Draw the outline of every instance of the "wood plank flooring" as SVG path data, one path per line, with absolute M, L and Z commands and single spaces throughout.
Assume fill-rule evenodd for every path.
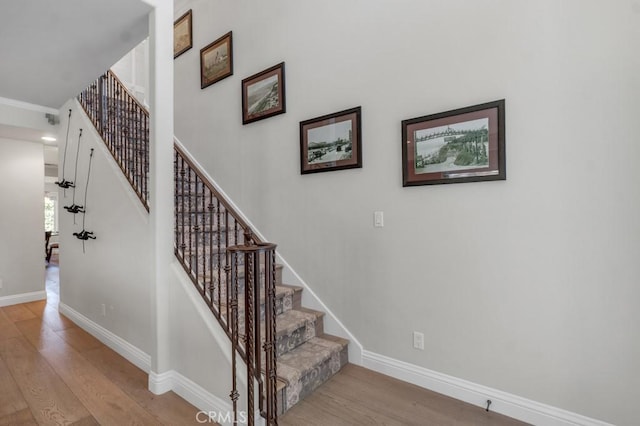
M 304 426 L 380 425 L 399 426 L 403 425 L 466 426 L 507 426 L 526 425 L 521 422 L 493 412 L 487 412 L 483 409 L 387 376 L 348 363 L 343 369 L 312 394 L 293 407 L 280 419 L 279 424 L 283 426 Z
M 47 300 L 0 308 L 0 425 L 177 425 L 199 424 L 195 416 L 199 410 L 171 392 L 158 396 L 147 391 L 147 375 L 58 312 L 57 268 L 50 266 L 48 270 Z M 392 425 L 509 426 L 523 423 L 374 372 L 349 364 L 314 393 L 296 405 L 278 420 L 282 426 Z
M 48 276 L 51 282 L 47 282 L 47 300 L 0 308 L 0 425 L 186 425 L 197 424 L 196 415 L 199 410 L 171 392 L 159 396 L 147 391 L 147 375 L 58 312 L 59 296 L 57 290 L 57 276 Z M 49 266 L 48 274 L 57 274 L 56 266 Z

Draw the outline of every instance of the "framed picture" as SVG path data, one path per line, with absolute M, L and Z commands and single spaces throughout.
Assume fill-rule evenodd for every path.
M 301 164 L 301 174 L 362 167 L 361 130 L 361 106 L 300 122 L 300 142 Z
M 193 43 L 192 36 L 192 10 L 189 10 L 174 22 L 174 59 L 191 48 Z
M 403 186 L 407 186 L 499 180 L 506 180 L 505 157 L 505 100 L 500 100 L 483 104 L 402 121 L 402 140 Z
M 285 92 L 285 63 L 281 63 L 242 80 L 242 112 L 243 124 L 245 124 L 287 112 L 286 111 Z
M 232 32 L 229 32 L 200 50 L 201 80 L 201 88 L 204 88 L 234 74 L 233 73 Z

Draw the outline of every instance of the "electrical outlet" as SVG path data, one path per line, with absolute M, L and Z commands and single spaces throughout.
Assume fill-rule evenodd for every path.
M 414 331 L 413 334 L 413 346 L 415 349 L 424 350 L 424 334 L 416 331 Z
M 103 317 L 106 316 L 106 306 L 105 304 L 101 304 L 101 314 Z
M 0 279 L 0 289 L 4 288 L 3 287 L 3 281 L 1 277 Z

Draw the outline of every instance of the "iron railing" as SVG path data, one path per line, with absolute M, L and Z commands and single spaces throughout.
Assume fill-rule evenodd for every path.
M 258 385 L 258 401 L 260 413 L 269 425 L 277 425 L 276 362 L 275 244 L 260 241 L 232 207 L 181 149 L 176 144 L 174 158 L 175 188 L 175 254 L 205 302 L 232 342 L 232 378 L 233 388 L 230 395 L 234 411 L 234 423 L 238 423 L 237 353 L 245 361 L 247 369 L 247 423 L 254 425 L 254 379 Z M 112 72 L 108 70 L 79 95 L 79 101 L 147 210 L 149 210 L 148 198 L 149 142 L 149 113 L 127 90 Z
M 149 192 L 148 188 L 149 164 L 149 113 L 129 92 L 113 72 L 108 71 L 95 81 L 79 95 L 79 101 L 131 185 L 146 209 L 149 210 Z
M 175 186 L 175 254 L 211 311 L 232 341 L 232 351 L 233 388 L 230 395 L 236 417 L 238 394 L 236 375 L 237 370 L 236 353 L 240 354 L 247 366 L 248 423 L 253 426 L 254 398 L 254 378 L 258 384 L 258 399 L 260 412 L 270 425 L 277 424 L 276 371 L 276 318 L 275 285 L 276 277 L 275 244 L 263 242 L 253 235 L 249 227 L 180 148 L 176 146 L 174 160 Z
M 276 273 L 275 254 L 275 244 L 254 242 L 249 231 L 245 236 L 245 244 L 228 248 L 231 266 L 230 282 L 231 286 L 230 306 L 232 313 L 231 317 L 233 389 L 231 393 L 234 415 L 234 425 L 238 422 L 237 400 L 239 396 L 236 379 L 237 373 L 236 353 L 244 347 L 247 376 L 248 425 L 254 425 L 254 377 L 258 384 L 258 393 L 259 411 L 266 420 L 268 425 L 277 425 L 276 366 L 276 327 L 275 280 Z M 241 283 L 244 277 L 244 326 L 242 327 L 240 314 L 241 300 Z M 242 328 L 244 328 L 243 343 L 240 340 Z M 264 337 L 261 328 L 262 322 L 264 326 Z

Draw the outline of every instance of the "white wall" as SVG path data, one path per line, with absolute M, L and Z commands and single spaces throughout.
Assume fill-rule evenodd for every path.
M 137 46 L 129 52 L 115 64 L 111 68 L 121 81 L 137 99 L 141 104 L 148 104 L 149 86 L 149 79 L 148 75 L 149 65 L 149 53 L 148 48 L 149 42 L 146 38 Z
M 85 229 L 94 232 L 97 239 L 86 241 L 84 254 L 82 241 L 72 235 L 82 230 L 82 214 L 73 215 L 62 208 L 73 203 L 73 190 L 59 191 L 60 209 L 59 221 L 60 235 L 60 262 L 61 302 L 148 354 L 151 353 L 150 273 L 151 251 L 149 221 L 148 214 L 124 177 L 89 120 L 76 102 L 72 99 L 62 107 L 60 111 L 74 110 L 71 120 L 68 164 L 65 179 L 73 180 L 79 128 L 83 128 L 77 178 L 76 204 L 85 205 L 84 199 L 90 149 L 95 147 L 89 183 Z M 61 128 L 66 129 L 67 115 L 61 114 Z M 102 303 L 106 308 L 106 315 L 102 316 Z
M 56 135 L 59 129 L 57 126 L 49 124 L 45 114 L 52 114 L 56 115 L 59 111 L 49 108 L 43 107 L 3 98 L 0 98 L 0 124 L 5 125 L 44 131 L 51 135 Z
M 169 290 L 169 315 L 171 319 L 169 324 L 171 369 L 183 376 L 188 378 L 222 400 L 230 404 L 228 396 L 232 389 L 231 358 L 231 345 L 228 337 L 219 325 L 193 284 L 186 275 L 179 263 L 175 261 L 174 270 L 171 274 L 172 284 Z M 246 368 L 242 360 L 238 358 L 239 381 L 237 389 L 246 390 L 246 381 L 243 372 Z M 239 405 L 244 408 L 246 396 L 242 395 Z
M 279 251 L 368 350 L 598 419 L 625 425 L 639 424 L 637 382 L 640 377 L 640 296 L 638 259 L 640 255 L 640 170 L 635 165 L 640 155 L 636 125 L 640 107 L 640 59 L 636 52 L 640 38 L 640 7 L 637 1 L 569 0 L 514 1 L 510 0 L 409 0 L 394 2 L 356 0 L 243 2 L 193 0 L 175 12 L 177 17 L 188 8 L 193 8 L 194 47 L 175 60 L 176 135 L 268 239 L 278 243 Z M 402 188 L 400 121 L 406 119 L 494 100 L 506 98 L 507 181 Z M 363 169 L 300 176 L 299 172 L 299 121 L 360 105 L 363 113 Z M 240 80 L 281 61 L 286 61 L 287 114 L 244 126 L 241 122 Z M 199 49 L 233 29 L 234 75 L 201 91 L 199 78 Z M 425 333 L 425 351 L 412 349 L 412 330 Z M 385 228 L 373 229 L 372 214 L 377 209 L 385 212 Z
M 42 144 L 4 139 L 0 139 L 0 197 L 2 204 L 0 211 L 0 277 L 2 284 L 0 291 L 0 298 L 43 291 L 45 266 L 44 261 L 44 168 Z

